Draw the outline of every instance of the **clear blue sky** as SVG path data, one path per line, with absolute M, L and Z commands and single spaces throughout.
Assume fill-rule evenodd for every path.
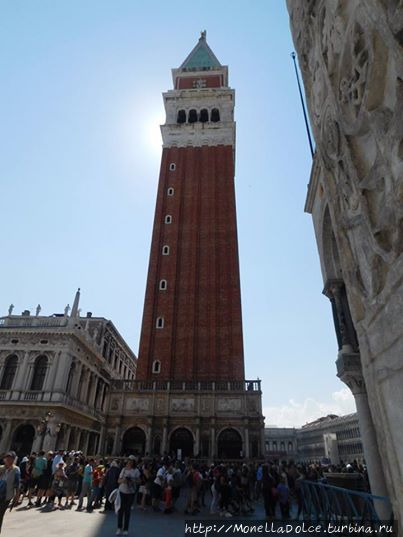
M 246 368 L 248 378 L 260 377 L 263 381 L 266 424 L 298 425 L 328 412 L 338 413 L 354 409 L 349 393 L 335 375 L 336 344 L 329 302 L 321 295 L 322 281 L 311 219 L 303 210 L 311 162 L 290 53 L 293 48 L 284 0 L 169 2 L 118 0 L 2 0 L 0 7 L 0 197 L 1 225 L 0 306 L 2 315 L 13 302 L 16 314 L 41 304 L 45 315 L 60 311 L 72 301 L 76 287 L 82 287 L 82 309 L 111 319 L 137 354 L 159 168 L 160 152 L 159 124 L 165 122 L 161 93 L 172 87 L 170 68 L 179 66 L 196 43 L 201 29 L 207 29 L 207 41 L 221 62 L 230 68 L 230 84 L 236 91 L 237 148 L 236 177 Z

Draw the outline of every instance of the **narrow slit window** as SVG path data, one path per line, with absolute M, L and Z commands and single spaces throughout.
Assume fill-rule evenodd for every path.
M 156 328 L 160 329 L 164 328 L 164 318 L 162 317 L 158 317 L 156 321 Z
M 167 193 L 168 196 L 173 196 L 174 194 L 174 189 L 175 188 L 172 187 L 168 188 Z
M 164 245 L 162 249 L 162 255 L 169 255 L 170 251 L 170 247 L 168 245 Z
M 191 109 L 189 112 L 188 118 L 188 122 L 191 123 L 196 123 L 198 120 L 198 115 L 196 110 L 195 109 Z
M 219 122 L 220 120 L 220 113 L 218 109 L 217 108 L 213 108 L 211 112 L 211 121 L 214 122 Z
M 161 362 L 158 360 L 153 361 L 152 372 L 157 374 L 160 373 L 161 369 Z
M 172 216 L 170 215 L 166 215 L 165 220 L 165 224 L 171 224 L 172 222 Z
M 161 290 L 166 290 L 167 288 L 167 280 L 163 279 L 161 281 L 160 279 L 159 288 Z
M 170 163 L 169 168 L 170 171 L 175 171 L 176 169 L 176 164 L 174 163 Z

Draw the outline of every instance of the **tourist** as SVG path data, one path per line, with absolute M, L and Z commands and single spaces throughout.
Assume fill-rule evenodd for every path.
M 87 499 L 87 505 L 86 509 L 89 513 L 92 509 L 92 495 L 93 475 L 93 471 L 95 464 L 94 459 L 90 459 L 84 468 L 81 491 L 79 496 L 79 500 L 78 504 L 77 511 L 81 510 L 83 506 L 83 500 L 85 496 Z
M 289 505 L 289 488 L 286 482 L 286 478 L 282 476 L 279 483 L 277 487 L 278 497 L 278 501 L 280 508 L 283 521 L 289 518 L 290 503 Z
M 65 471 L 65 464 L 62 459 L 58 464 L 55 472 L 53 477 L 52 488 L 52 498 L 57 498 L 58 502 L 57 507 L 61 508 L 62 504 L 61 504 L 63 496 L 66 495 L 66 491 L 67 477 Z M 66 507 L 68 504 L 68 500 L 66 497 Z
M 136 466 L 134 458 L 129 458 L 126 465 L 122 470 L 119 476 L 118 482 L 119 484 L 120 504 L 120 508 L 118 512 L 118 519 L 116 535 L 128 535 L 128 532 L 132 505 L 134 501 L 138 479 L 139 479 L 140 473 Z
M 118 486 L 118 481 L 121 470 L 118 461 L 114 460 L 106 471 L 103 480 L 103 485 L 105 497 L 105 501 L 104 512 L 113 510 L 113 507 L 109 500 L 110 495 Z
M 67 479 L 66 484 L 66 507 L 68 506 L 72 507 L 75 503 L 74 499 L 76 494 L 78 490 L 79 474 L 79 461 L 78 457 L 73 457 L 75 458 L 70 459 L 66 467 L 65 471 Z
M 144 512 L 147 508 L 146 507 L 148 501 L 149 501 L 151 490 L 153 480 L 151 470 L 149 465 L 144 462 L 140 472 L 140 480 L 139 493 L 141 496 L 141 502 L 140 507 Z
M 3 458 L 4 466 L 0 467 L 0 533 L 5 512 L 10 505 L 14 505 L 18 501 L 20 480 L 20 469 L 15 465 L 16 453 L 10 450 Z
M 262 468 L 262 485 L 261 489 L 263 497 L 266 517 L 271 518 L 275 518 L 275 512 L 277 497 L 276 481 L 273 475 L 274 471 L 274 468 L 271 468 L 271 472 L 269 471 L 269 467 L 266 463 Z
M 152 506 L 154 511 L 160 511 L 160 502 L 162 498 L 163 488 L 165 481 L 165 475 L 166 471 L 163 465 L 157 472 L 151 488 Z
M 37 488 L 37 495 L 36 506 L 40 506 L 42 498 L 46 492 L 47 486 L 47 477 L 45 481 L 44 474 L 47 466 L 47 462 L 44 451 L 40 451 L 38 455 L 35 459 L 34 464 L 31 475 Z

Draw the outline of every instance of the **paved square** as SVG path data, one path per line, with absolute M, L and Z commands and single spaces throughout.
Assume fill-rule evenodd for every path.
M 7 512 L 5 516 L 2 533 L 6 537 L 72 537 L 105 537 L 115 535 L 116 529 L 116 515 L 112 512 L 102 515 L 98 509 L 89 514 L 85 510 L 78 512 L 74 509 L 49 510 L 45 507 L 40 509 L 35 508 L 27 509 L 25 499 L 23 505 L 13 509 L 11 513 Z M 132 512 L 130 534 L 145 537 L 176 537 L 184 535 L 184 521 L 191 519 L 199 520 L 203 519 L 210 520 L 217 519 L 218 515 L 210 515 L 207 508 L 203 508 L 198 516 L 184 515 L 185 496 L 181 496 L 178 506 L 178 511 L 170 515 L 153 512 L 151 508 L 144 513 L 136 506 Z M 265 517 L 262 500 L 255 505 L 255 513 L 247 518 L 253 520 L 264 519 Z M 209 494 L 206 498 L 208 506 Z M 237 516 L 232 519 L 237 521 Z

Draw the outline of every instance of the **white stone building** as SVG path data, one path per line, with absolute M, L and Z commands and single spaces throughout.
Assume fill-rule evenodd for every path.
M 0 318 L 0 453 L 12 448 L 21 456 L 42 449 L 80 449 L 87 453 L 94 454 L 105 450 L 105 425 L 108 406 L 110 385 L 113 380 L 129 380 L 135 378 L 137 359 L 111 321 L 88 313 L 85 317 L 80 317 L 78 308 L 79 296 L 78 290 L 70 316 L 68 306 L 63 313 L 46 316 L 40 315 L 40 305 L 36 311 L 36 315 L 31 315 L 28 310 L 19 315 L 13 315 L 13 306 L 10 307 L 8 316 Z
M 344 416 L 328 415 L 306 424 L 300 428 L 292 428 L 270 427 L 265 428 L 265 451 L 266 457 L 276 460 L 292 460 L 300 462 L 313 463 L 321 462 L 325 459 L 330 459 L 332 464 L 347 463 L 355 460 L 359 463 L 364 463 L 364 457 L 357 413 L 353 413 Z

